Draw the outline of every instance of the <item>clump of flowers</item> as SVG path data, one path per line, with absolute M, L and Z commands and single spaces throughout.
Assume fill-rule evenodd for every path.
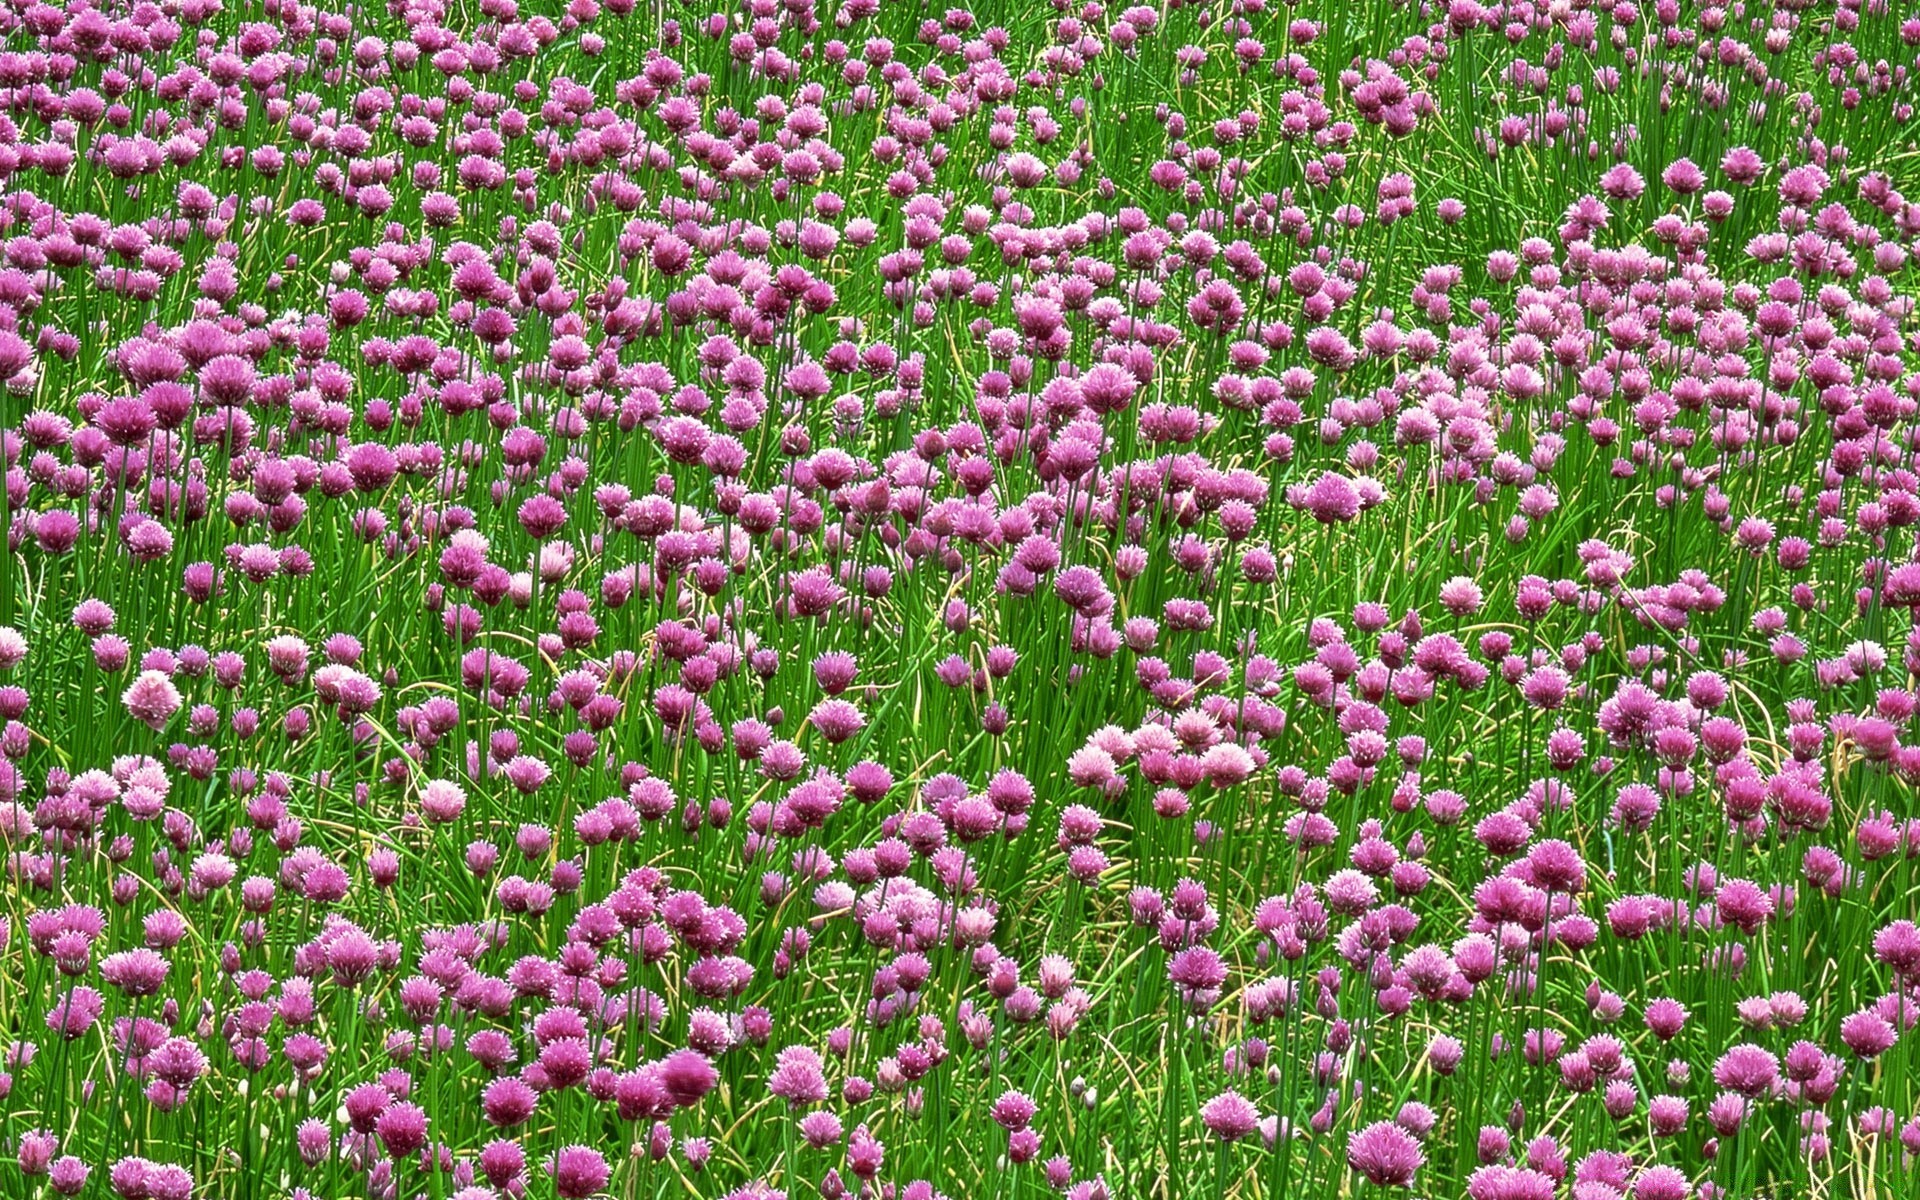
M 0 1168 L 11 1195 L 206 1198 L 629 1196 L 934 1200 L 946 1195 L 1465 1195 L 1477 1200 L 1645 1200 L 1911 1191 L 1920 1134 L 1911 1037 L 1920 1005 L 1920 931 L 1908 917 L 1920 771 L 1920 346 L 1912 274 L 1920 21 L 1895 5 L 1384 4 L 1365 14 L 1265 4 L 917 8 L 890 0 L 336 6 L 78 0 L 10 9 L 0 65 L 0 375 L 8 562 L 0 597 Z

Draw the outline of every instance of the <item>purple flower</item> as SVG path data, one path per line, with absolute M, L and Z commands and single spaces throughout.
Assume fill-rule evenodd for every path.
M 1259 1114 L 1253 1103 L 1237 1091 L 1228 1090 L 1207 1101 L 1201 1108 L 1200 1117 L 1207 1130 L 1215 1137 L 1228 1142 L 1239 1140 L 1255 1132 L 1259 1125 Z
M 1887 1019 L 1871 1009 L 1866 1009 L 1847 1016 L 1840 1022 L 1840 1036 L 1845 1045 L 1858 1057 L 1864 1060 L 1871 1060 L 1890 1050 L 1897 1040 L 1897 1031 Z
M 144 670 L 125 690 L 122 699 L 130 715 L 156 731 L 163 728 L 174 713 L 181 708 L 183 701 L 180 693 L 166 673 L 158 670 Z
M 556 1194 L 566 1200 L 583 1200 L 603 1190 L 610 1177 L 610 1170 L 604 1157 L 599 1151 L 583 1146 L 575 1145 L 561 1148 L 556 1154 L 551 1168 Z
M 768 1075 L 767 1089 L 786 1102 L 790 1109 L 826 1101 L 828 1094 L 823 1062 L 817 1052 L 803 1045 L 792 1045 L 778 1052 L 773 1071 Z
M 91 1169 L 85 1161 L 73 1155 L 65 1155 L 53 1160 L 48 1169 L 49 1184 L 57 1194 L 64 1196 L 77 1196 L 84 1190 Z
M 1007 1090 L 992 1105 L 992 1116 L 995 1122 L 1011 1132 L 1026 1128 L 1037 1110 L 1034 1101 L 1021 1091 Z
M 690 1107 L 698 1103 L 718 1083 L 718 1075 L 709 1059 L 704 1055 L 692 1050 L 680 1050 L 666 1056 L 657 1066 L 659 1082 L 677 1107 Z
M 417 1153 L 426 1143 L 429 1122 L 425 1111 L 412 1102 L 400 1101 L 387 1106 L 375 1121 L 374 1131 L 384 1146 L 388 1155 L 395 1159 L 404 1159 Z
M 1633 1182 L 1631 1193 L 1632 1200 L 1687 1200 L 1692 1193 L 1692 1188 L 1685 1174 L 1676 1168 L 1665 1164 L 1657 1164 L 1645 1168 Z
M 1358 491 L 1346 477 L 1332 472 L 1325 472 L 1301 494 L 1299 503 L 1320 523 L 1330 525 L 1351 521 L 1360 511 L 1361 499 Z
M 1426 1159 L 1418 1141 L 1397 1123 L 1386 1121 L 1377 1121 L 1351 1135 L 1347 1144 L 1347 1160 L 1350 1166 L 1376 1185 L 1387 1187 L 1407 1187 Z
M 481 1093 L 482 1115 L 488 1124 L 498 1128 L 514 1128 L 524 1123 L 532 1116 L 537 1104 L 538 1094 L 520 1078 L 508 1076 L 489 1081 L 483 1088 Z
M 30 1130 L 20 1136 L 17 1152 L 17 1162 L 22 1174 L 32 1177 L 46 1175 L 49 1170 L 49 1166 L 58 1150 L 58 1140 L 52 1133 L 40 1130 Z
M 1773 1054 L 1761 1046 L 1743 1043 L 1726 1051 L 1715 1064 L 1713 1074 L 1715 1084 L 1748 1097 L 1758 1098 L 1768 1094 L 1778 1077 L 1780 1063 Z
M 101 960 L 99 967 L 102 978 L 131 998 L 156 994 L 164 983 L 168 972 L 168 961 L 153 951 L 145 948 L 112 953 Z

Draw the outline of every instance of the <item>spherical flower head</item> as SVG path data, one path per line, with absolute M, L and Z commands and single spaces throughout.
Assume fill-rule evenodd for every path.
M 1645 1025 L 1662 1041 L 1670 1041 L 1680 1033 L 1688 1017 L 1688 1012 L 1678 1001 L 1662 996 L 1650 1002 L 1647 1006 L 1645 1014 Z
M 0 671 L 8 671 L 19 665 L 26 658 L 29 647 L 25 638 L 18 630 L 11 626 L 0 626 Z M 76 610 L 75 618 L 77 625 L 82 618 L 81 612 Z M 111 611 L 107 610 L 107 624 L 111 624 Z
M 350 927 L 339 933 L 327 946 L 326 963 L 336 983 L 345 987 L 352 987 L 367 978 L 378 965 L 378 947 L 364 931 Z
M 848 1142 L 848 1161 L 850 1170 L 861 1180 L 871 1180 L 877 1175 L 884 1161 L 885 1145 L 873 1136 L 865 1125 L 860 1125 L 855 1129 Z
M 97 598 L 89 598 L 76 605 L 72 615 L 72 622 L 77 629 L 90 637 L 96 637 L 106 633 L 112 629 L 117 619 L 114 610 L 105 602 Z M 24 656 L 26 643 L 21 639 L 18 643 L 19 652 Z M 15 639 L 21 636 L 8 628 Z M 0 640 L 5 640 L 5 634 L 0 634 Z
M 1909 608 L 1920 608 L 1920 563 L 1908 562 L 1895 567 L 1886 575 L 1882 590 L 1885 602 L 1890 605 Z
M 1647 1106 L 1650 1126 L 1655 1136 L 1666 1137 L 1675 1136 L 1685 1129 L 1689 1116 L 1687 1100 L 1673 1095 L 1661 1095 L 1651 1098 Z
M 1749 185 L 1758 179 L 1766 169 L 1766 163 L 1757 152 L 1744 145 L 1729 150 L 1722 157 L 1720 167 L 1723 173 L 1736 184 Z
M 1720 1094 L 1708 1106 L 1706 1115 L 1709 1124 L 1719 1136 L 1729 1138 L 1737 1135 L 1753 1109 L 1753 1101 L 1739 1093 L 1728 1091 Z
M 1032 1099 L 1025 1094 L 1016 1090 L 1008 1090 L 997 1099 L 992 1108 L 992 1116 L 995 1122 L 1011 1132 L 1027 1128 L 1038 1107 Z
M 798 1131 L 809 1146 L 815 1149 L 824 1149 L 839 1142 L 844 1131 L 840 1118 L 830 1110 L 821 1109 L 810 1112 L 801 1117 L 797 1124 Z
M 670 1117 L 674 1111 L 674 1100 L 660 1084 L 660 1068 L 649 1065 L 623 1072 L 614 1079 L 614 1107 L 623 1121 L 638 1121 L 644 1117 Z
M 1662 173 L 1662 181 L 1665 186 L 1678 195 L 1691 195 L 1705 186 L 1706 178 L 1704 171 L 1689 159 L 1682 157 L 1670 164 Z
M 1096 616 L 1107 611 L 1112 606 L 1112 595 L 1098 573 L 1090 566 L 1076 565 L 1061 572 L 1055 579 L 1055 591 L 1062 601 L 1082 616 Z
M 857 707 L 849 701 L 836 697 L 829 697 L 815 706 L 808 718 L 809 723 L 830 744 L 838 745 L 856 735 L 865 726 L 865 717 Z
M 1360 492 L 1346 476 L 1329 471 L 1323 473 L 1304 493 L 1301 504 L 1317 522 L 1330 525 L 1351 521 L 1359 513 L 1361 506 Z
M 56 1000 L 46 1013 L 45 1021 L 48 1028 L 65 1039 L 72 1040 L 85 1036 L 98 1021 L 105 1007 L 104 997 L 94 989 L 82 984 L 71 989 L 62 999 Z
M 1531 1167 L 1513 1167 L 1501 1165 L 1491 1165 L 1478 1168 L 1468 1179 L 1467 1194 L 1470 1200 L 1552 1200 L 1558 1192 L 1554 1177 Z
M 1843 1019 L 1840 1026 L 1841 1039 L 1856 1056 L 1864 1060 L 1871 1060 L 1878 1057 L 1893 1046 L 1898 1036 L 1892 1024 L 1879 1013 L 1869 1008 L 1854 1013 Z
M 516 1076 L 504 1076 L 490 1081 L 482 1090 L 482 1115 L 488 1124 L 500 1128 L 512 1128 L 525 1122 L 534 1113 L 538 1097 L 533 1088 Z
M 1438 1124 L 1439 1116 L 1430 1106 L 1418 1101 L 1408 1101 L 1402 1105 L 1395 1115 L 1393 1123 L 1419 1140 L 1424 1140 Z
M 1169 960 L 1168 978 L 1191 1005 L 1210 1005 L 1227 979 L 1227 967 L 1216 952 L 1205 946 L 1191 946 L 1179 951 Z
M 1873 941 L 1874 956 L 1902 978 L 1911 979 L 1920 974 L 1920 927 L 1910 920 L 1900 918 L 1877 932 Z
M 557 1195 L 564 1200 L 584 1200 L 603 1190 L 610 1177 L 610 1170 L 605 1158 L 599 1151 L 585 1146 L 576 1145 L 561 1148 L 556 1154 L 551 1170 Z
M 100 971 L 103 979 L 130 997 L 148 996 L 158 992 L 167 977 L 169 963 L 162 956 L 150 949 L 135 949 L 111 954 L 100 960 Z
M 226 854 L 208 853 L 196 856 L 189 869 L 189 879 L 196 887 L 205 892 L 215 891 L 229 884 L 237 873 L 237 865 Z
M 420 804 L 422 812 L 429 823 L 444 824 L 457 820 L 464 810 L 466 799 L 465 791 L 456 783 L 450 780 L 437 779 L 428 782 L 420 792 Z
M 1575 894 L 1585 889 L 1586 869 L 1578 851 L 1570 844 L 1560 839 L 1548 839 L 1537 844 L 1529 854 L 1528 861 L 1534 884 L 1550 892 L 1561 894 Z
M 823 691 L 836 697 L 852 685 L 858 674 L 857 658 L 847 651 L 831 651 L 820 656 L 812 663 L 815 677 Z
M 497 1139 L 483 1147 L 479 1156 L 480 1170 L 487 1180 L 497 1188 L 504 1188 L 520 1177 L 525 1168 L 525 1153 L 519 1143 L 508 1139 Z
M 551 776 L 551 768 L 543 761 L 533 756 L 523 754 L 512 757 L 502 770 L 509 783 L 524 795 L 531 795 L 539 790 Z
M 56 1159 L 50 1164 L 48 1173 L 50 1185 L 57 1194 L 64 1196 L 75 1196 L 83 1191 L 90 1173 L 90 1167 L 85 1161 L 73 1155 L 65 1155 Z
M 145 1189 L 149 1200 L 190 1200 L 194 1186 L 193 1178 L 185 1167 L 175 1164 L 151 1164 L 145 1179 Z
M 52 1160 L 58 1149 L 58 1139 L 54 1134 L 41 1130 L 31 1130 L 21 1135 L 17 1152 L 17 1163 L 23 1175 L 38 1176 L 47 1174 Z
M 782 739 L 770 743 L 760 757 L 761 769 L 768 777 L 779 780 L 795 778 L 805 766 L 806 757 L 799 747 L 790 741 Z
M 1236 1141 L 1256 1132 L 1259 1126 L 1259 1114 L 1253 1103 L 1237 1091 L 1227 1090 L 1202 1105 L 1200 1114 L 1202 1122 L 1212 1135 L 1226 1142 Z
M 393 1096 L 383 1084 L 369 1082 L 358 1085 L 347 1092 L 341 1103 L 349 1123 L 356 1133 L 367 1134 L 374 1132 L 377 1119 L 393 1101 Z
M 156 731 L 164 728 L 171 716 L 181 708 L 183 701 L 180 693 L 166 673 L 156 670 L 145 670 L 125 690 L 122 699 L 130 715 Z
M 310 650 L 306 642 L 294 635 L 280 635 L 268 641 L 265 647 L 270 668 L 275 674 L 288 681 L 296 681 L 304 675 L 307 667 Z
M 1763 1047 L 1749 1043 L 1736 1046 L 1726 1052 L 1715 1064 L 1713 1075 L 1716 1085 L 1744 1096 L 1756 1098 L 1767 1095 L 1779 1076 L 1779 1064 L 1774 1054 Z
M 315 1166 L 325 1161 L 330 1151 L 332 1139 L 330 1130 L 326 1123 L 316 1118 L 309 1118 L 302 1121 L 296 1132 L 296 1148 L 302 1162 L 309 1166 Z
M 1257 767 L 1256 761 L 1248 751 L 1236 743 L 1222 742 L 1209 748 L 1202 754 L 1199 765 L 1202 777 L 1215 788 L 1224 788 L 1238 785 L 1253 775 Z
M 1645 192 L 1645 182 L 1639 171 L 1627 164 L 1621 162 L 1601 175 L 1600 184 L 1602 192 L 1613 200 L 1635 200 Z
M 136 1156 L 130 1156 L 115 1162 L 109 1170 L 109 1181 L 115 1193 L 127 1200 L 141 1200 L 150 1195 L 148 1185 L 149 1177 L 155 1173 L 155 1165 L 144 1158 Z
M 791 1109 L 826 1101 L 828 1094 L 823 1061 L 817 1052 L 804 1045 L 793 1045 L 781 1050 L 776 1057 L 775 1067 L 768 1077 L 768 1090 L 785 1101 Z
M 1349 1165 L 1374 1184 L 1385 1187 L 1407 1187 L 1424 1162 L 1424 1153 L 1417 1139 L 1405 1129 L 1392 1121 L 1377 1121 L 1352 1135 L 1348 1140 L 1347 1155 Z
M 1459 1040 L 1448 1035 L 1438 1034 L 1430 1042 L 1428 1048 L 1428 1056 L 1436 1071 L 1443 1075 L 1452 1075 L 1459 1067 L 1464 1057 L 1464 1046 Z
M 578 1037 L 556 1037 L 540 1049 L 539 1065 L 550 1088 L 564 1088 L 574 1086 L 586 1079 L 592 1068 L 592 1051 L 585 1039 Z
M 1484 601 L 1484 590 L 1470 576 L 1453 576 L 1440 587 L 1439 599 L 1449 613 L 1457 617 L 1467 617 L 1479 610 Z
M 1021 774 L 1010 769 L 1001 769 L 989 782 L 985 792 L 985 798 L 998 812 L 1008 815 L 1025 814 L 1035 803 L 1036 795 L 1031 783 Z
M 103 405 L 93 418 L 94 425 L 118 446 L 131 447 L 143 444 L 158 425 L 157 417 L 148 403 L 139 397 L 119 397 Z
M 788 599 L 793 611 L 803 616 L 820 617 L 829 612 L 845 595 L 845 590 L 839 586 L 824 567 L 812 567 L 788 576 Z
M 1692 1194 L 1692 1188 L 1685 1174 L 1675 1167 L 1663 1164 L 1646 1167 L 1634 1182 L 1631 1192 L 1632 1200 L 1687 1200 Z
M 1545 664 L 1531 671 L 1522 679 L 1521 688 L 1523 698 L 1529 706 L 1546 711 L 1558 710 L 1564 705 L 1571 689 L 1571 681 L 1563 670 L 1551 664 Z
M 1379 900 L 1379 887 L 1362 872 L 1352 869 L 1342 869 L 1329 878 L 1326 888 L 1329 906 L 1338 912 L 1350 915 L 1358 915 L 1367 911 Z
M 1070 781 L 1079 787 L 1098 787 L 1104 790 L 1115 790 L 1122 782 L 1113 756 L 1105 750 L 1095 746 L 1084 746 L 1069 756 L 1067 770 Z
M 62 974 L 73 976 L 84 974 L 91 963 L 92 939 L 76 930 L 62 930 L 52 938 L 50 955 Z
M 391 1158 L 403 1159 L 414 1155 L 425 1145 L 429 1123 L 427 1115 L 419 1106 L 405 1100 L 388 1106 L 375 1121 L 375 1132 Z
M 710 1060 L 705 1055 L 693 1050 L 680 1050 L 666 1056 L 657 1066 L 658 1079 L 675 1105 L 684 1108 L 697 1104 L 718 1083 L 718 1075 Z
M 1755 882 L 1742 879 L 1729 879 L 1721 882 L 1715 894 L 1715 907 L 1723 922 L 1750 934 L 1755 933 L 1773 916 L 1775 906 L 1772 896 Z

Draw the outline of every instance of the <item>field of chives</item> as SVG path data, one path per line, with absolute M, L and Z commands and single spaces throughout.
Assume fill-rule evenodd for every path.
M 1764 1200 L 1912 1196 L 1920 1186 L 1920 690 L 1919 18 L 1897 0 L 1183 0 L 939 6 L 890 0 L 7 0 L 0 8 L 0 398 L 8 548 L 0 585 L 0 1196 L 162 1200 Z

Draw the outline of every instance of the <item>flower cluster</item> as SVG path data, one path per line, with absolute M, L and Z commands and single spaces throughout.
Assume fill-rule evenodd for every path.
M 1911 1190 L 1920 1149 L 1920 929 L 1911 910 L 1920 845 L 1920 327 L 1911 254 L 1920 232 L 1920 21 L 1895 4 L 1568 0 L 922 8 L 896 0 L 558 1 L 22 0 L 0 16 L 0 423 L 8 560 L 0 592 L 0 1158 L 7 1195 L 298 1200 L 702 1195 L 737 1200 L 1458 1194 L 1477 1200 L 1706 1200 Z

